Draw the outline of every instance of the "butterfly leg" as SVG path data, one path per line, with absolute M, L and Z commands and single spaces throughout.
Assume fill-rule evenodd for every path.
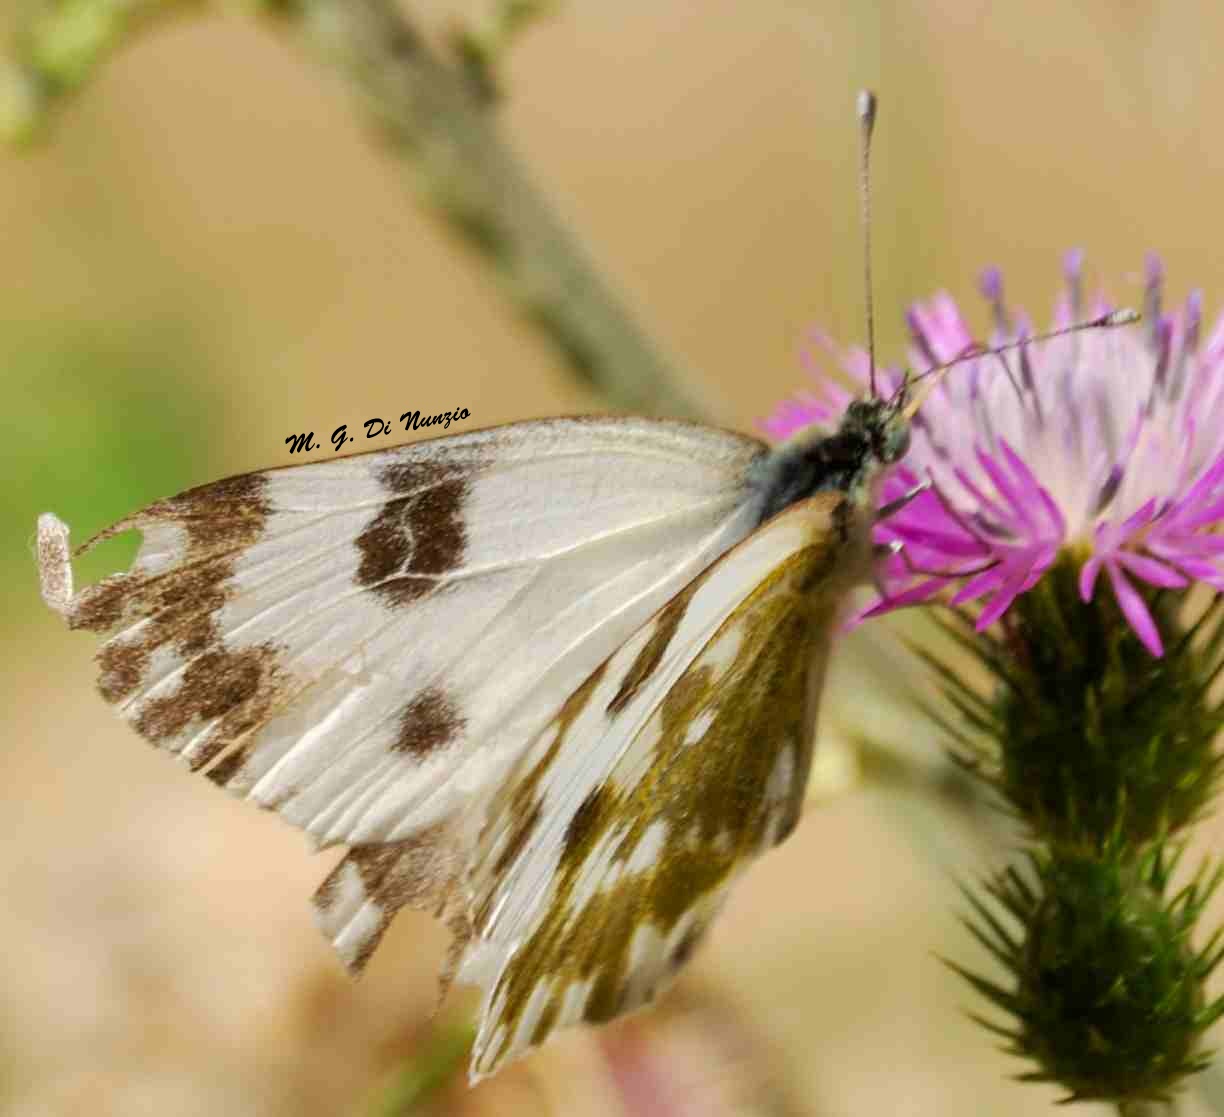
M 875 522 L 880 522 L 899 512 L 915 499 L 931 488 L 933 484 L 929 479 L 915 486 L 896 499 L 887 503 L 879 508 L 875 515 Z

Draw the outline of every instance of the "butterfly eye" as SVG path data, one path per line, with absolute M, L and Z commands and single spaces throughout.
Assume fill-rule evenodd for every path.
M 911 441 L 910 427 L 907 424 L 891 428 L 885 436 L 881 457 L 886 464 L 891 464 L 901 460 L 909 450 Z
M 848 424 L 853 423 L 860 425 L 867 425 L 873 413 L 871 401 L 865 400 L 854 400 L 849 403 L 845 413 L 844 422 Z

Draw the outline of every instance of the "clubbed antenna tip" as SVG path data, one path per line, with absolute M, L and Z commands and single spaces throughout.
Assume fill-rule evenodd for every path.
M 863 127 L 869 130 L 874 126 L 877 104 L 877 99 L 875 93 L 868 89 L 864 89 L 859 92 L 857 102 L 857 112 Z

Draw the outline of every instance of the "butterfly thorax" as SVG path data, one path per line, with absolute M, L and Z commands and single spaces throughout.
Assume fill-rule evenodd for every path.
M 826 491 L 844 492 L 857 504 L 868 500 L 884 470 L 902 458 L 909 446 L 909 422 L 902 413 L 901 403 L 867 399 L 852 401 L 835 431 L 816 425 L 806 427 L 757 463 L 751 482 L 759 492 L 761 503 L 761 523 L 796 503 Z

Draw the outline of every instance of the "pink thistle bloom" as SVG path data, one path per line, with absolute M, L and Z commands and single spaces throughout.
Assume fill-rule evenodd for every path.
M 1018 596 L 1032 588 L 1062 552 L 1082 562 L 1078 587 L 1085 602 L 1097 591 L 1102 570 L 1124 616 L 1154 657 L 1163 654 L 1161 634 L 1135 582 L 1180 589 L 1198 581 L 1224 591 L 1224 536 L 1215 530 L 1224 519 L 1224 315 L 1205 342 L 1201 342 L 1201 295 L 1196 291 L 1171 315 L 1161 312 L 1161 263 L 1152 256 L 1147 265 L 1144 320 L 1132 328 L 1081 332 L 1007 353 L 972 358 L 946 375 L 913 421 L 911 451 L 881 486 L 881 504 L 928 480 L 931 488 L 876 528 L 876 541 L 903 548 L 882 567 L 883 596 L 864 616 L 927 600 L 948 589 L 952 605 L 981 599 L 979 632 L 1001 617 Z M 976 343 L 951 296 L 942 292 L 908 310 L 911 367 L 919 370 L 956 358 Z M 783 439 L 806 425 L 835 423 L 852 395 L 821 373 L 810 355 L 818 390 L 785 402 L 761 425 L 769 435 Z M 1033 335 L 1029 318 L 1005 305 L 999 271 L 988 268 L 980 282 L 994 319 L 990 346 Z M 1080 252 L 1065 258 L 1067 288 L 1054 310 L 1055 328 L 1105 313 L 1111 308 L 1101 300 L 1083 307 Z M 834 357 L 856 383 L 866 384 L 866 357 L 859 349 L 841 353 L 821 335 L 816 346 Z M 901 383 L 900 370 L 888 369 L 881 379 L 889 392 Z

